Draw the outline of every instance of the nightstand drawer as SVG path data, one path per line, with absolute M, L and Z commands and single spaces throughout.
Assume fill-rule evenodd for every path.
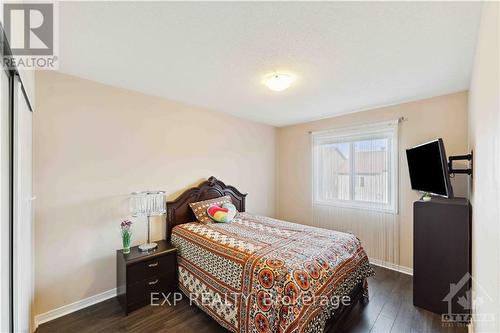
M 145 279 L 149 279 L 161 275 L 171 275 L 175 273 L 176 267 L 176 255 L 166 255 L 131 265 L 127 268 L 128 270 L 127 283 L 128 285 L 136 283 Z
M 128 286 L 127 295 L 129 303 L 136 303 L 140 302 L 149 301 L 151 297 L 150 293 L 167 293 L 174 290 L 176 285 L 176 280 L 174 276 L 170 275 L 163 275 L 143 280 Z M 162 295 L 161 294 L 154 296 L 158 299 L 162 299 Z
M 163 299 L 161 293 L 168 293 L 177 290 L 177 249 L 164 240 L 157 241 L 157 248 L 150 252 L 144 252 L 140 251 L 138 246 L 132 247 L 129 253 L 125 253 L 121 250 L 117 250 L 117 289 L 118 299 L 126 314 L 145 305 L 151 304 L 151 293 L 155 292 L 160 293 L 157 297 L 159 300 Z

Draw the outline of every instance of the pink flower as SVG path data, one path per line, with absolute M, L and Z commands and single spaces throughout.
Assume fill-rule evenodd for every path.
M 124 230 L 129 230 L 131 228 L 132 224 L 133 223 L 129 220 L 123 220 L 121 223 L 121 229 Z

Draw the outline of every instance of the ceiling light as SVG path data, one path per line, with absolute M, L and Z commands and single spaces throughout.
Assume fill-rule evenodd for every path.
M 290 87 L 294 80 L 294 78 L 292 75 L 283 73 L 273 73 L 266 76 L 264 83 L 270 90 L 277 91 L 282 91 Z

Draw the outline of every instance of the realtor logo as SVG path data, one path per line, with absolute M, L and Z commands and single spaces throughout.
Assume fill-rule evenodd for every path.
M 35 69 L 57 69 L 58 35 L 57 17 L 55 14 L 57 7 L 57 3 L 47 2 L 23 3 L 12 2 L 3 4 L 3 25 L 12 56 L 5 56 L 3 60 L 3 66 L 9 69 L 22 69 L 26 70 Z
M 450 283 L 450 292 L 441 300 L 448 303 L 448 313 L 442 315 L 442 322 L 446 326 L 451 326 L 450 323 L 464 323 L 472 321 L 493 322 L 495 317 L 493 313 L 472 314 L 471 311 L 478 306 L 480 306 L 487 302 L 492 303 L 493 301 L 484 288 L 471 277 L 470 273 L 466 273 L 457 283 Z M 474 294 L 472 288 L 474 287 Z
M 3 20 L 6 34 L 10 44 L 13 55 L 53 55 L 54 47 L 54 12 L 52 3 L 8 3 L 4 5 L 4 16 Z

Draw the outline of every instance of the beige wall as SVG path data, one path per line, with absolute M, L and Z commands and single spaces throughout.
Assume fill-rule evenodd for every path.
M 467 153 L 467 93 L 463 92 L 454 94 L 357 113 L 282 128 L 278 129 L 278 217 L 290 221 L 307 224 L 312 222 L 311 148 L 309 131 L 318 131 L 338 127 L 384 121 L 404 117 L 408 119 L 400 124 L 399 136 L 400 152 L 400 187 L 399 191 L 400 197 L 400 265 L 412 268 L 413 229 L 412 218 L 412 203 L 419 198 L 419 194 L 411 190 L 406 160 L 405 149 L 438 137 L 444 138 L 446 151 L 448 155 Z M 453 181 L 455 194 L 465 196 L 467 191 L 465 176 L 457 176 Z
M 35 314 L 39 314 L 102 292 L 115 287 L 115 250 L 121 247 L 119 228 L 120 220 L 128 215 L 128 194 L 135 190 L 158 189 L 166 190 L 171 199 L 187 188 L 213 175 L 247 193 L 247 211 L 273 216 L 275 212 L 275 188 L 276 128 L 218 113 L 179 104 L 162 99 L 104 85 L 74 77 L 51 72 L 38 72 L 36 79 L 37 102 L 34 117 L 34 187 L 35 195 L 36 287 Z M 145 221 L 141 219 L 134 224 L 133 244 L 141 244 L 145 239 Z M 154 239 L 162 238 L 163 223 L 155 223 Z
M 484 301 L 476 303 L 475 313 L 481 315 L 494 315 L 495 321 L 491 322 L 478 321 L 474 323 L 474 332 L 500 332 L 500 193 L 500 87 L 499 20 L 499 13 L 500 7 L 498 3 L 484 3 L 482 9 L 482 17 L 470 90 L 469 109 L 469 143 L 474 152 L 474 176 L 472 180 L 471 201 L 473 207 L 472 230 L 472 274 L 475 281 L 473 287 L 474 291 Z

